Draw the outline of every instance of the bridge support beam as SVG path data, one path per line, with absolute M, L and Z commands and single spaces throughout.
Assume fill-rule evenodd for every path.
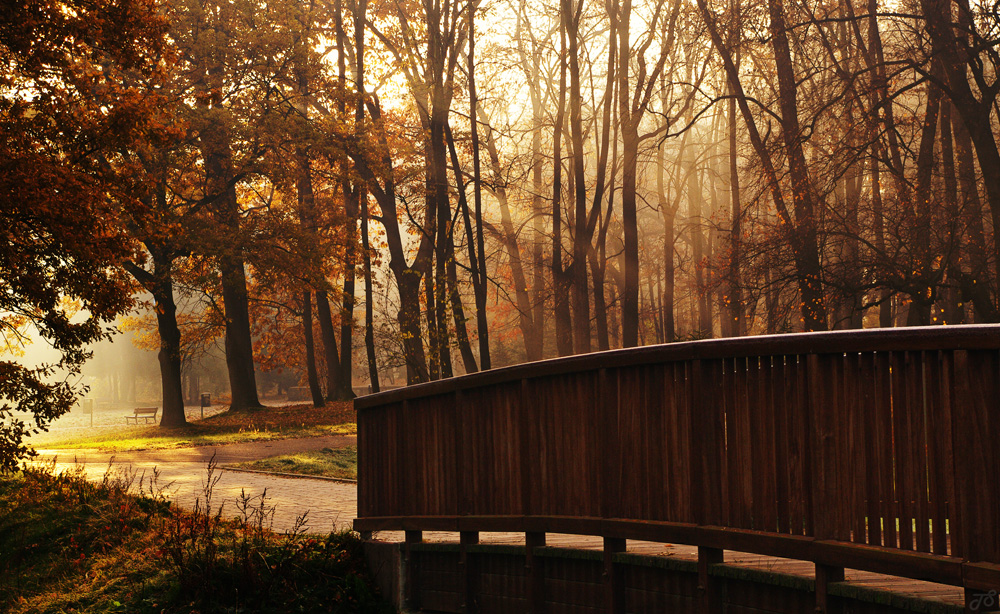
M 468 547 L 479 543 L 479 533 L 475 531 L 461 531 L 460 536 L 460 544 L 459 567 L 463 594 L 462 611 L 466 614 L 472 614 L 478 611 L 476 600 L 477 590 L 476 582 L 478 575 L 478 571 L 475 566 L 475 557 L 469 555 Z
M 614 555 L 626 551 L 626 539 L 604 537 L 604 551 L 603 549 L 606 611 L 610 614 L 625 614 L 625 594 L 624 573 L 622 569 L 614 564 Z
M 722 549 L 705 547 L 698 547 L 698 587 L 700 614 L 719 614 L 722 610 L 722 600 L 718 581 L 714 579 L 710 573 L 710 566 L 723 563 L 724 559 Z
M 527 577 L 528 605 L 530 614 L 541 614 L 545 611 L 544 590 L 544 570 L 542 566 L 542 560 L 536 556 L 535 549 L 546 546 L 546 533 L 529 532 L 525 534 L 525 547 L 526 557 L 525 564 Z
M 403 567 L 403 571 L 405 578 L 405 583 L 403 591 L 404 604 L 406 608 L 414 610 L 420 609 L 416 598 L 417 594 L 416 587 L 416 567 L 412 560 L 412 545 L 422 542 L 422 531 L 405 530 Z
M 815 588 L 816 610 L 817 614 L 834 614 L 835 610 L 830 604 L 829 595 L 829 585 L 838 582 L 843 582 L 845 578 L 844 572 L 844 568 L 825 565 L 817 564 L 815 568 Z

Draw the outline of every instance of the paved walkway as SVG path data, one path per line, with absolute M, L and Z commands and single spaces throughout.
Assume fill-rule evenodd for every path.
M 356 444 L 356 436 L 328 436 L 320 437 L 213 446 L 122 453 L 112 455 L 95 450 L 39 450 L 43 461 L 56 458 L 56 471 L 69 470 L 82 465 L 89 479 L 100 480 L 111 465 L 113 471 L 133 470 L 147 485 L 155 467 L 158 472 L 157 484 L 164 487 L 163 494 L 184 509 L 193 509 L 197 500 L 203 503 L 208 464 L 213 455 L 218 466 L 211 504 L 213 512 L 223 505 L 223 516 L 231 517 L 239 514 L 236 504 L 241 494 L 258 497 L 266 493 L 267 503 L 274 508 L 272 528 L 276 531 L 286 531 L 292 528 L 300 514 L 307 513 L 305 529 L 314 534 L 349 528 L 357 513 L 357 489 L 355 484 L 305 477 L 294 478 L 225 470 L 224 465 L 301 451 L 343 447 Z

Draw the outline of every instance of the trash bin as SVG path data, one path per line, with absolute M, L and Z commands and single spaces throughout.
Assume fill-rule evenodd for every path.
M 211 407 L 210 393 L 201 393 L 201 418 L 204 419 L 204 411 L 205 407 Z

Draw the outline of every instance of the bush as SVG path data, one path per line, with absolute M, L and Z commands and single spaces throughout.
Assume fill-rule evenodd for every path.
M 100 483 L 86 482 L 82 471 L 54 474 L 51 469 L 26 467 L 17 474 L 0 478 L 0 611 L 19 612 L 391 612 L 392 608 L 380 599 L 371 582 L 357 535 L 347 532 L 314 537 L 303 533 L 304 516 L 288 534 L 276 534 L 269 529 L 273 511 L 265 495 L 240 497 L 237 519 L 223 520 L 220 509 L 212 512 L 212 489 L 218 479 L 213 461 L 210 465 L 203 495 L 193 513 L 176 509 L 163 497 L 157 474 L 147 477 L 126 469 L 111 466 Z

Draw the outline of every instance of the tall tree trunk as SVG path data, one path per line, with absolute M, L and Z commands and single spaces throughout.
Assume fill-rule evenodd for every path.
M 374 302 L 370 244 L 369 237 L 369 214 L 368 191 L 359 184 L 358 202 L 360 206 L 365 292 L 365 343 L 371 393 L 380 392 L 380 386 L 374 340 L 373 310 Z M 354 15 L 355 55 L 355 90 L 357 97 L 355 112 L 355 132 L 358 136 L 364 133 L 365 103 L 364 75 L 365 67 L 364 61 L 365 53 L 365 24 L 368 0 L 356 0 Z
M 992 299 L 990 290 L 992 286 L 988 269 L 989 262 L 987 240 L 985 236 L 983 207 L 980 198 L 971 139 L 963 121 L 953 115 L 952 122 L 958 166 L 958 178 L 961 191 L 961 211 L 962 219 L 969 235 L 968 244 L 970 270 L 968 274 L 962 273 L 962 293 L 965 300 L 972 300 L 978 322 L 1000 322 L 1000 316 Z
M 982 39 L 972 18 L 972 10 L 968 2 L 958 0 L 958 24 L 953 20 L 950 0 L 921 0 L 920 4 L 935 55 L 944 63 L 945 80 L 949 88 L 949 96 L 975 148 L 994 228 L 1000 228 L 1000 156 L 992 117 L 998 91 L 996 83 L 984 88 L 989 79 L 987 72 L 991 62 L 980 57 Z M 1000 295 L 1000 242 L 994 237 L 992 253 L 998 290 Z M 974 90 L 969 78 L 970 72 L 977 86 L 981 99 Z M 996 305 L 994 301 L 992 311 L 996 312 Z
M 570 269 L 572 286 L 571 290 L 573 319 L 574 349 L 576 353 L 589 353 L 591 349 L 591 330 L 588 279 L 586 262 L 590 239 L 587 229 L 587 196 L 584 166 L 584 148 L 581 80 L 579 58 L 579 25 L 584 2 L 580 0 L 563 0 L 567 36 L 570 84 L 570 131 L 572 143 L 572 170 L 575 190 L 574 205 L 573 261 Z
M 940 125 L 941 163 L 944 187 L 944 206 L 941 212 L 942 222 L 949 230 L 949 239 L 946 245 L 945 261 L 943 265 L 946 270 L 948 283 L 941 298 L 942 318 L 944 324 L 960 324 L 964 322 L 964 310 L 961 303 L 960 287 L 963 245 L 962 215 L 958 202 L 958 176 L 955 160 L 952 129 L 952 104 L 945 97 L 941 102 Z
M 561 45 L 559 59 L 560 65 L 559 94 L 556 119 L 553 125 L 553 185 L 552 208 L 553 227 L 552 240 L 552 260 L 554 307 L 557 353 L 561 356 L 572 355 L 573 349 L 572 326 L 569 299 L 569 279 L 562 262 L 562 136 L 565 113 L 567 58 L 565 11 L 560 11 L 560 31 Z
M 316 290 L 316 306 L 317 318 L 320 325 L 321 339 L 323 344 L 327 378 L 327 384 L 326 389 L 327 393 L 326 400 L 332 401 L 337 400 L 340 388 L 339 380 L 340 368 L 340 360 L 338 347 L 327 290 Z
M 161 428 L 173 428 L 187 424 L 184 407 L 181 373 L 181 335 L 176 316 L 176 305 L 174 299 L 172 273 L 173 257 L 166 249 L 150 249 L 153 259 L 154 271 L 146 280 L 146 286 L 153 296 L 156 307 L 157 328 L 160 341 L 160 349 L 157 356 L 160 367 L 162 401 Z
M 931 231 L 931 181 L 935 158 L 934 154 L 941 97 L 941 90 L 928 81 L 928 93 L 917 159 L 917 181 L 915 193 L 915 206 L 912 215 L 913 239 L 910 246 L 912 264 L 910 270 L 916 273 L 912 282 L 915 288 L 910 294 L 911 300 L 907 325 L 925 325 L 931 324 L 931 310 L 935 297 L 935 289 L 936 281 L 932 270 Z
M 475 77 L 475 12 L 479 2 L 469 0 L 468 5 L 468 25 L 469 31 L 468 54 L 468 79 L 470 102 L 470 118 L 473 159 L 474 202 L 476 225 L 476 241 L 479 260 L 470 261 L 470 266 L 478 270 L 479 284 L 474 286 L 475 299 L 477 310 L 477 330 L 481 365 L 484 370 L 489 370 L 491 366 L 488 320 L 486 311 L 487 293 L 487 275 L 483 227 L 480 148 L 478 129 L 478 101 Z M 470 363 L 463 353 L 467 371 Z M 474 358 L 470 364 L 474 365 Z
M 228 246 L 217 258 L 220 272 L 225 315 L 225 348 L 231 393 L 231 409 L 238 410 L 260 406 L 256 386 L 250 325 L 247 286 L 241 245 Z M 230 146 L 230 135 L 224 126 L 214 123 L 201 132 L 203 157 L 205 161 L 206 183 L 210 194 L 216 195 L 215 215 L 220 224 L 230 230 L 233 236 L 239 237 L 239 208 L 233 179 L 234 175 Z
M 466 326 L 466 316 L 458 287 L 457 268 L 452 248 L 452 252 L 448 258 L 447 273 L 448 294 L 456 329 L 456 340 L 458 344 L 464 367 L 466 373 L 474 373 L 479 370 L 471 346 Z
M 787 155 L 794 207 L 794 233 L 791 238 L 795 254 L 801 300 L 803 323 L 806 331 L 827 330 L 826 313 L 822 284 L 815 211 L 816 207 L 814 189 L 809 176 L 802 145 L 802 136 L 798 116 L 797 85 L 788 41 L 783 0 L 769 0 L 771 43 L 774 55 L 777 76 L 782 137 Z
M 324 407 L 325 403 L 319 381 L 318 372 L 316 364 L 313 328 L 312 305 L 311 298 L 312 294 L 310 290 L 303 290 L 302 295 L 302 320 L 304 337 L 307 378 L 313 404 L 317 408 Z

